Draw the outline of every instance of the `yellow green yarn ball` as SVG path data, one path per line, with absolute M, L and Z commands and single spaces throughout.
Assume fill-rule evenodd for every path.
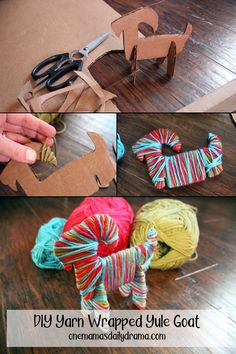
M 52 123 L 59 117 L 60 113 L 35 113 L 34 115 L 40 119 L 48 123 Z
M 66 124 L 64 123 L 62 119 L 62 115 L 59 113 L 34 113 L 35 116 L 40 119 L 46 122 L 47 123 L 51 124 L 56 127 L 57 133 L 57 134 L 61 134 L 65 132 L 66 128 Z
M 198 244 L 199 236 L 199 229 L 196 215 L 197 211 L 197 208 L 177 200 L 167 199 L 159 199 L 142 206 L 137 212 L 133 226 L 131 236 L 131 245 L 138 245 L 144 242 L 147 232 L 152 224 L 157 228 L 159 243 L 150 265 L 150 268 L 164 270 L 178 268 L 188 261 L 196 259 L 197 255 L 196 249 Z

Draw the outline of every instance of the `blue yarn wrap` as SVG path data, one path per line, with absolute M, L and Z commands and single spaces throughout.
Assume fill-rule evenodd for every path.
M 122 142 L 119 134 L 117 134 L 117 161 L 119 161 L 122 157 L 123 159 L 123 157 L 125 153 L 125 148 L 123 143 Z
M 64 268 L 63 265 L 54 254 L 54 245 L 55 241 L 59 239 L 63 231 L 63 228 L 67 220 L 63 218 L 56 217 L 51 219 L 48 223 L 41 226 L 36 237 L 35 244 L 31 252 L 32 259 L 36 266 L 42 269 L 54 269 L 61 270 Z

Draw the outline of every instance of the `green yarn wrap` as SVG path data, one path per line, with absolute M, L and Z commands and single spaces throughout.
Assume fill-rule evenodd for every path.
M 36 266 L 42 269 L 54 269 L 61 270 L 64 268 L 63 265 L 54 254 L 54 244 L 59 238 L 63 232 L 63 228 L 67 220 L 63 218 L 52 218 L 48 223 L 41 226 L 36 237 L 35 244 L 31 252 L 32 259 Z
M 131 245 L 139 245 L 144 241 L 147 230 L 148 230 L 152 224 L 158 230 L 159 238 L 159 242 L 151 262 L 150 268 L 164 270 L 178 268 L 188 261 L 194 260 L 198 257 L 196 251 L 199 239 L 199 229 L 196 214 L 198 210 L 194 207 L 177 200 L 173 200 L 168 198 L 169 199 L 159 199 L 144 205 L 138 210 L 133 226 L 131 234 Z

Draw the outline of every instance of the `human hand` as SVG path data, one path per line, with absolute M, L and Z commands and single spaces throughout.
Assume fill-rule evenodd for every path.
M 54 127 L 28 113 L 19 114 L 13 113 L 0 113 L 0 162 L 7 162 L 12 159 L 16 161 L 25 163 L 32 164 L 36 161 L 37 156 L 35 151 L 27 146 L 23 146 L 31 141 L 29 138 L 33 138 L 37 140 L 42 143 L 47 143 L 50 147 L 53 143 L 53 139 L 56 133 L 56 131 Z

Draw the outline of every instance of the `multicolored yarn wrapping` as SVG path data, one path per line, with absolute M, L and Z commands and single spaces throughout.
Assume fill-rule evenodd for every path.
M 106 214 L 96 214 L 85 219 L 81 224 L 73 226 L 71 230 L 63 233 L 57 242 L 55 242 L 54 252 L 59 261 L 63 263 L 65 267 L 73 265 L 75 273 L 77 287 L 80 291 L 81 297 L 81 308 L 86 313 L 94 309 L 95 314 L 100 311 L 104 313 L 109 313 L 109 305 L 107 297 L 107 291 L 119 288 L 122 295 L 127 297 L 132 291 L 132 300 L 137 307 L 141 309 L 145 308 L 146 304 L 147 289 L 145 279 L 145 273 L 151 261 L 157 242 L 157 234 L 154 227 L 150 227 L 147 233 L 145 242 L 141 245 L 120 251 L 104 258 L 99 257 L 97 253 L 101 242 L 105 243 L 111 246 L 118 241 L 118 228 L 115 220 Z
M 175 151 L 180 152 L 182 145 L 178 136 L 174 131 L 166 128 L 160 128 L 146 135 L 135 143 L 132 148 L 138 159 L 143 162 L 145 158 L 148 168 L 149 174 L 156 188 L 161 189 L 167 185 L 170 188 L 185 186 L 194 183 L 200 182 L 206 179 L 206 175 L 209 177 L 214 177 L 218 175 L 223 171 L 222 162 L 222 143 L 217 135 L 210 133 L 208 135 L 209 146 L 198 149 L 171 156 L 164 156 L 162 150 L 162 145 L 167 145 Z
M 131 229 L 134 218 L 134 213 L 132 208 L 128 202 L 124 198 L 120 197 L 86 197 L 80 204 L 77 208 L 73 210 L 66 223 L 64 227 L 63 232 L 69 231 L 71 229 L 76 225 L 84 221 L 86 218 L 95 214 L 107 214 L 115 220 L 119 231 L 118 240 L 113 250 L 108 244 L 102 242 L 99 244 L 98 255 L 102 257 L 110 255 L 110 254 L 126 248 L 127 248 Z
M 199 239 L 199 228 L 196 214 L 198 209 L 181 201 L 168 198 L 160 198 L 144 205 L 139 209 L 136 215 L 131 234 L 131 238 L 130 242 L 132 246 L 142 244 L 146 237 L 146 233 L 153 224 L 158 233 L 158 243 L 151 261 L 150 268 L 164 270 L 178 268 L 187 262 L 197 259 L 197 247 Z
M 107 214 L 115 220 L 119 231 L 118 238 L 112 245 L 105 242 L 100 242 L 97 252 L 99 256 L 104 257 L 120 250 L 125 249 L 128 245 L 130 233 L 134 217 L 134 213 L 129 203 L 123 197 L 89 197 L 84 199 L 78 207 L 74 209 L 67 221 L 65 218 L 53 218 L 47 223 L 41 226 L 38 232 L 34 246 L 32 250 L 32 258 L 37 267 L 44 269 L 64 269 L 63 265 L 55 256 L 53 250 L 54 244 L 63 232 L 69 231 L 76 225 L 81 223 L 90 216 L 97 214 Z M 68 271 L 72 269 L 72 265 L 67 265 L 66 268 Z
M 118 161 L 124 157 L 125 152 L 125 148 L 123 143 L 122 142 L 119 134 L 117 134 L 117 161 Z

